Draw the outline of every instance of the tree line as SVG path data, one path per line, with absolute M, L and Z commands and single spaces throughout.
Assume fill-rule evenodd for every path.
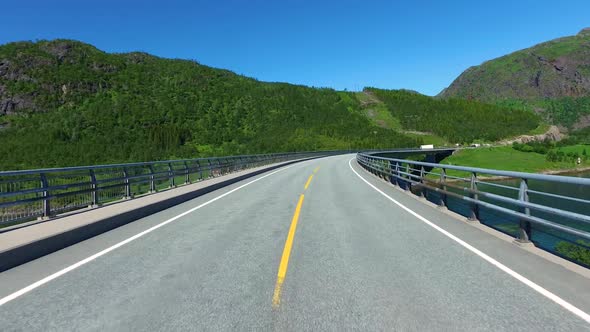
M 541 119 L 532 112 L 524 110 L 483 103 L 477 101 L 452 98 L 448 99 L 435 98 L 404 90 L 386 90 L 371 88 L 365 90 L 372 94 L 385 103 L 392 114 L 399 119 L 404 129 L 430 132 L 446 138 L 449 142 L 460 143 L 470 143 L 477 140 L 495 141 L 507 137 L 523 134 L 537 127 Z

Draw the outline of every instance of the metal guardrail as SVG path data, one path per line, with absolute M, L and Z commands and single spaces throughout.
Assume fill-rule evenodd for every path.
M 0 228 L 40 218 L 47 218 L 70 211 L 87 208 L 164 190 L 245 169 L 283 161 L 345 153 L 350 151 L 325 151 L 317 152 L 284 153 L 176 160 L 105 165 L 0 172 Z
M 519 230 L 517 240 L 523 242 L 529 242 L 531 238 L 531 231 L 534 226 L 539 226 L 574 236 L 586 240 L 590 240 L 590 216 L 534 201 L 530 199 L 531 195 L 553 201 L 560 201 L 584 206 L 590 209 L 590 179 L 584 178 L 495 170 L 424 162 L 401 159 L 379 157 L 368 153 L 357 153 L 357 160 L 360 165 L 370 172 L 408 191 L 414 187 L 422 197 L 428 191 L 438 193 L 438 205 L 447 206 L 447 197 L 453 197 L 468 203 L 470 212 L 467 217 L 472 220 L 479 220 L 480 206 L 519 219 Z M 568 184 L 578 186 L 582 197 L 573 197 L 545 191 L 528 189 L 530 180 L 563 185 Z M 482 175 L 518 180 L 519 186 L 511 186 L 481 179 Z M 514 195 L 493 193 L 489 188 L 499 188 Z M 449 171 L 460 174 L 465 176 L 448 175 Z M 585 227 L 572 227 L 572 224 L 585 225 Z M 572 222 L 566 223 L 565 219 Z

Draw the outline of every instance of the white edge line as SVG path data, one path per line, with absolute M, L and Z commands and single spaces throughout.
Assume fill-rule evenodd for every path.
M 590 323 L 590 315 L 575 306 L 530 280 L 491 257 L 435 224 L 405 206 L 382 191 L 370 183 L 357 172 L 353 168 L 351 163 L 355 158 L 349 159 L 349 167 L 359 178 L 376 191 L 410 214 L 443 234 L 467 249 L 493 265 L 526 285 L 579 317 L 588 323 Z
M 234 192 L 260 180 L 297 165 L 296 163 L 262 176 L 233 189 L 212 199 L 186 211 L 150 228 L 139 233 L 99 252 L 80 261 L 69 266 L 46 277 L 5 297 L 0 299 L 0 306 L 1 306 L 37 288 L 73 270 L 102 256 L 151 232 L 193 212 Z

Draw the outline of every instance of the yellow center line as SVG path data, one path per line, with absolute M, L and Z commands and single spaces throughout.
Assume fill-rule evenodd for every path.
M 320 167 L 319 166 L 314 169 L 313 173 L 317 173 L 319 171 Z
M 278 271 L 276 284 L 273 296 L 272 304 L 273 308 L 278 308 L 280 304 L 281 289 L 287 272 L 288 264 L 292 246 L 302 205 L 304 200 L 304 196 L 305 195 L 301 194 L 293 216 L 292 220 L 283 252 Z
M 310 176 L 305 184 L 304 188 L 306 191 L 313 177 L 313 174 L 311 175 Z

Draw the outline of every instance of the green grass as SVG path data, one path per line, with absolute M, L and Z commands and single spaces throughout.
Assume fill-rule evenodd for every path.
M 534 48 L 535 53 L 544 57 L 552 61 L 561 56 L 569 54 L 577 51 L 583 47 L 580 41 L 586 39 L 578 36 L 573 36 L 575 37 L 562 38 L 558 40 L 552 41 L 545 43 L 539 45 Z
M 359 92 L 355 94 L 357 99 L 359 103 L 364 104 L 363 110 L 363 114 L 374 124 L 380 127 L 387 128 L 385 129 L 401 130 L 402 128 L 401 124 L 398 118 L 394 117 L 385 104 L 372 95 L 363 92 Z
M 549 129 L 550 125 L 546 123 L 540 123 L 537 127 L 529 132 L 528 131 L 528 135 L 536 135 L 545 134 Z
M 401 125 L 400 121 L 391 114 L 387 108 L 383 103 L 379 103 L 374 105 L 366 110 L 367 116 L 378 126 L 389 129 L 401 130 Z M 372 116 L 368 115 L 371 110 Z
M 422 139 L 424 145 L 425 144 L 434 144 L 435 147 L 448 146 L 450 146 L 450 144 L 447 140 L 442 137 L 432 134 L 420 134 L 408 132 L 404 132 L 405 135 L 414 138 L 418 139 Z
M 551 170 L 573 170 L 577 167 L 571 162 L 548 162 L 545 155 L 531 152 L 524 152 L 518 151 L 509 146 L 502 147 L 480 148 L 461 150 L 441 162 L 444 164 L 466 166 L 501 170 L 505 170 L 535 173 Z M 454 176 L 466 176 L 465 172 L 459 172 L 450 170 L 446 174 Z M 588 162 L 580 164 L 580 167 L 589 166 Z M 436 173 L 441 170 L 435 170 Z
M 576 153 L 576 152 L 580 155 L 582 155 L 583 151 L 585 150 L 588 155 L 590 155 L 590 144 L 578 144 L 576 145 L 560 147 L 557 150 L 561 151 L 567 154 L 568 153 Z

